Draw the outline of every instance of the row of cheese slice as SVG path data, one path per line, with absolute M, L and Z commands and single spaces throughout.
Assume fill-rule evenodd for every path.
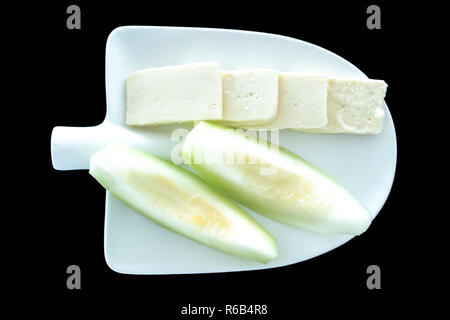
M 127 106 L 126 121 L 128 125 L 147 126 L 205 120 L 213 120 L 229 126 L 262 129 L 290 129 L 313 133 L 330 133 L 375 134 L 381 131 L 385 114 L 383 103 L 387 87 L 385 81 L 368 79 L 346 79 L 333 77 L 323 74 L 292 72 L 280 72 L 274 69 L 258 69 L 223 71 L 216 62 L 199 63 L 153 68 L 138 71 L 130 75 L 127 80 Z

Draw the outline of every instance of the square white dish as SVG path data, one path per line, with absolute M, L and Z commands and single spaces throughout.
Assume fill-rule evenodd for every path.
M 164 126 L 145 128 L 128 127 L 125 123 L 126 105 L 126 78 L 133 72 L 145 68 L 215 60 L 225 70 L 256 68 L 273 68 L 285 73 L 289 71 L 326 73 L 332 76 L 359 79 L 367 78 L 361 71 L 347 61 L 324 49 L 299 40 L 277 35 L 235 30 L 197 28 L 128 26 L 115 29 L 108 38 L 106 49 L 106 82 L 107 114 L 103 124 L 82 131 L 66 130 L 65 138 L 52 137 L 52 158 L 56 169 L 87 169 L 90 154 L 111 141 L 121 141 L 167 159 L 171 159 L 171 153 L 180 143 L 173 134 L 173 130 L 182 126 Z M 276 259 L 265 265 L 226 254 L 175 234 L 142 217 L 113 196 L 107 192 L 105 211 L 105 256 L 108 267 L 117 272 L 131 274 L 174 274 L 241 271 L 277 267 L 303 261 L 327 252 L 350 240 L 354 236 L 346 235 L 325 235 L 305 231 L 284 225 L 244 208 L 277 239 L 279 255 Z M 370 211 L 374 219 L 388 197 L 394 177 L 396 162 L 396 141 L 394 125 L 386 104 L 384 127 L 380 134 L 371 136 L 306 134 L 282 129 L 279 134 L 280 145 L 296 153 L 329 174 L 352 192 Z M 73 153 L 71 158 L 65 154 Z

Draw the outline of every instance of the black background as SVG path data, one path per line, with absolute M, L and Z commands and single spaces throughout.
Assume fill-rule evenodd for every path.
M 409 111 L 418 105 L 404 99 L 415 91 L 412 68 L 421 70 L 412 39 L 422 36 L 425 31 L 413 23 L 417 16 L 417 7 L 393 5 L 382 1 L 336 2 L 253 2 L 144 2 L 126 1 L 119 4 L 94 4 L 86 1 L 64 1 L 54 4 L 40 4 L 28 10 L 27 21 L 31 26 L 17 41 L 28 50 L 33 76 L 30 94 L 36 103 L 28 107 L 31 112 L 28 120 L 34 137 L 27 141 L 34 157 L 39 179 L 33 187 L 29 203 L 22 204 L 34 210 L 23 210 L 33 235 L 20 256 L 26 260 L 21 278 L 28 279 L 21 290 L 32 294 L 35 300 L 43 300 L 41 307 L 50 311 L 53 306 L 65 306 L 71 313 L 90 305 L 102 304 L 105 310 L 144 310 L 149 318 L 164 319 L 181 319 L 180 308 L 189 304 L 222 307 L 226 304 L 268 304 L 270 317 L 234 317 L 238 319 L 285 319 L 309 311 L 319 316 L 331 312 L 337 316 L 365 315 L 386 312 L 386 306 L 401 306 L 400 310 L 414 310 L 420 306 L 408 299 L 422 295 L 421 284 L 426 281 L 420 274 L 421 268 L 409 253 L 418 240 L 412 234 L 410 210 L 405 204 L 414 194 L 406 194 L 408 170 L 405 154 L 412 134 L 407 128 L 411 120 Z M 398 147 L 398 166 L 392 191 L 385 205 L 367 232 L 333 251 L 305 262 L 270 270 L 234 273 L 160 276 L 139 276 L 118 274 L 108 268 L 103 255 L 104 207 L 105 190 L 84 171 L 57 171 L 53 169 L 50 156 L 50 135 L 54 126 L 89 126 L 101 123 L 106 112 L 105 89 L 105 46 L 108 35 L 114 28 L 124 25 L 151 25 L 213 27 L 269 32 L 301 39 L 321 46 L 347 59 L 371 78 L 385 80 L 389 86 L 386 99 L 396 127 Z M 66 26 L 66 7 L 75 3 L 81 7 L 81 30 L 68 30 Z M 66 286 L 66 268 L 73 263 L 81 267 L 81 290 L 68 290 Z M 373 263 L 381 267 L 381 290 L 368 290 L 366 286 L 366 268 Z M 372 3 L 381 7 L 381 30 L 369 30 L 366 26 L 366 9 Z M 18 19 L 24 19 L 24 10 L 9 12 Z

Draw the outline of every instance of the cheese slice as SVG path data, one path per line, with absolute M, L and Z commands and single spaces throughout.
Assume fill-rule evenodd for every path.
M 202 120 L 213 120 L 222 119 L 222 86 L 219 65 L 213 62 L 190 64 L 146 69 L 133 73 L 127 80 L 127 104 L 126 121 L 128 125 L 151 125 L 166 124 Z
M 327 75 L 323 74 L 308 74 L 292 72 L 280 73 L 279 80 L 279 103 L 277 116 L 273 122 L 251 128 L 266 129 L 308 128 L 319 128 L 325 126 L 327 122 Z
M 277 113 L 278 103 L 278 70 L 268 69 L 251 69 L 247 70 L 222 71 L 223 95 L 223 120 L 220 124 L 235 126 L 253 125 L 271 122 L 275 119 Z
M 328 121 L 326 125 L 317 129 L 296 129 L 300 131 L 314 133 L 332 133 L 355 134 L 378 134 L 382 129 L 385 115 L 383 103 L 387 88 L 387 84 L 381 80 L 363 79 L 365 80 L 353 80 L 337 78 L 329 78 L 328 83 L 327 108 L 327 113 Z

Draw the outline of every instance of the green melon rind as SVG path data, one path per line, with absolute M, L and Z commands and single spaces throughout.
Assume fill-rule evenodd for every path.
M 347 190 L 336 181 L 321 170 L 292 152 L 278 146 L 278 156 L 270 152 L 271 145 L 268 141 L 266 150 L 255 146 L 256 142 L 252 141 L 245 134 L 211 122 L 204 121 L 197 124 L 185 139 L 182 151 L 183 158 L 203 179 L 240 203 L 253 210 L 275 220 L 292 226 L 323 233 L 362 234 L 368 228 L 371 222 L 371 216 L 369 211 Z M 239 168 L 237 164 L 222 164 L 196 163 L 193 156 L 195 152 L 218 154 L 231 145 L 232 151 L 240 149 L 245 151 L 249 156 L 265 157 L 271 159 L 279 159 L 283 164 L 290 163 L 287 172 L 300 176 L 307 174 L 314 177 L 313 186 L 330 192 L 330 195 L 322 194 L 322 198 L 330 200 L 331 206 L 328 210 L 318 208 L 314 215 L 307 215 L 302 212 L 302 208 L 293 207 L 282 199 L 273 199 L 271 194 L 258 191 L 255 186 L 233 177 L 235 173 L 242 174 L 246 169 Z M 264 183 L 264 176 L 254 177 Z M 285 192 L 296 192 L 295 188 Z M 280 164 L 271 162 L 275 166 Z M 334 198 L 332 194 L 337 194 Z
M 220 194 L 194 174 L 165 160 L 124 145 L 113 144 L 93 154 L 91 160 L 89 173 L 108 191 L 137 212 L 150 219 L 159 225 L 188 238 L 231 254 L 264 263 L 271 261 L 277 256 L 277 244 L 272 235 L 268 232 L 241 208 L 235 203 L 226 197 Z M 254 239 L 250 239 L 246 242 L 222 239 L 217 235 L 200 232 L 194 229 L 185 222 L 175 219 L 169 219 L 167 215 L 163 214 L 157 209 L 151 207 L 139 200 L 148 192 L 134 182 L 126 178 L 133 171 L 157 172 L 182 188 L 183 192 L 189 191 L 207 201 L 210 205 L 221 209 L 231 224 L 237 223 L 240 232 L 254 234 Z

